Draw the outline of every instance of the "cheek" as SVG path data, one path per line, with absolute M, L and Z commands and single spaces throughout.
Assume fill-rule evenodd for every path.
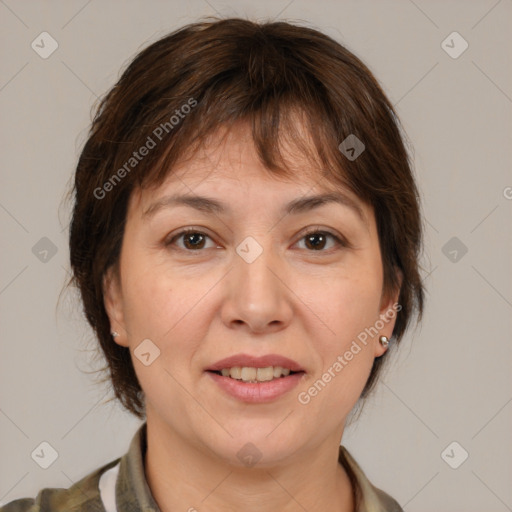
M 166 332 L 173 329 L 179 317 L 184 315 L 190 301 L 189 297 L 191 292 L 178 285 L 180 279 L 166 268 L 160 265 L 143 252 L 132 249 L 129 256 L 122 256 L 121 267 L 124 314 L 124 318 L 132 338 L 143 336 L 152 339 L 161 340 Z M 137 246 L 133 242 L 132 247 Z
M 373 325 L 379 317 L 382 288 L 382 277 L 379 267 L 368 265 L 358 271 L 354 268 L 331 279 L 328 285 L 316 288 L 316 309 L 325 321 L 331 335 L 332 343 L 328 343 L 332 348 L 341 349 L 361 332 Z
M 200 325 L 194 315 L 194 306 L 200 299 L 198 292 L 179 286 L 175 279 L 166 278 L 158 269 L 150 269 L 140 273 L 134 271 L 125 288 L 125 316 L 128 332 L 133 364 L 138 379 L 149 403 L 172 410 L 179 415 L 184 415 L 187 396 L 180 383 L 189 388 L 189 371 L 194 354 L 197 350 L 203 336 Z M 151 340 L 150 344 L 144 341 L 149 349 L 144 351 L 157 354 L 154 359 L 151 354 L 151 363 L 147 365 L 140 359 L 142 340 Z
M 374 345 L 377 334 L 374 327 L 378 318 L 378 310 L 380 294 L 374 294 L 362 295 L 359 289 L 358 293 L 347 294 L 344 299 L 338 302 L 339 306 L 338 311 L 333 312 L 332 323 L 335 334 L 330 341 L 324 348 L 327 356 L 325 364 L 330 367 L 336 361 L 340 362 L 340 355 L 343 368 L 343 373 L 348 380 L 349 375 L 356 381 L 364 381 L 367 376 L 367 369 L 371 366 L 374 356 Z
M 160 350 L 160 362 L 174 374 L 181 374 L 190 366 L 189 362 L 206 333 L 208 321 L 204 308 L 205 297 L 218 279 L 215 275 L 204 279 L 185 279 L 161 265 L 147 263 L 149 259 L 141 257 L 137 263 L 133 257 L 130 267 L 125 274 L 126 278 L 123 282 L 124 316 L 132 352 L 143 339 L 150 339 Z
M 330 409 L 347 414 L 358 399 L 367 380 L 374 360 L 374 348 L 378 335 L 374 327 L 379 318 L 379 308 L 381 299 L 382 279 L 379 266 L 366 265 L 359 272 L 353 271 L 332 279 L 326 285 L 313 288 L 316 299 L 310 299 L 326 328 L 321 330 L 326 334 L 314 338 L 313 348 L 321 362 L 319 371 L 306 383 L 307 389 L 302 404 L 310 398 L 320 409 Z M 312 315 L 311 329 L 314 322 Z

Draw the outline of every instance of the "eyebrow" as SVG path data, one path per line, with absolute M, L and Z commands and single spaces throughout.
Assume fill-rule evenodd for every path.
M 202 212 L 215 215 L 230 214 L 232 210 L 229 206 L 215 199 L 209 197 L 194 195 L 183 195 L 175 194 L 173 195 L 165 196 L 150 205 L 143 214 L 143 218 L 147 219 L 153 216 L 159 211 L 165 208 L 170 208 L 178 206 L 187 206 Z M 339 192 L 332 192 L 318 195 L 298 198 L 284 205 L 281 212 L 283 215 L 290 214 L 301 214 L 331 203 L 336 203 L 348 207 L 354 211 L 363 222 L 366 222 L 366 218 L 361 207 L 351 198 Z

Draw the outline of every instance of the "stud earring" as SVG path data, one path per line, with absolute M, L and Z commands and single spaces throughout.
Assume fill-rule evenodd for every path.
M 112 331 L 111 334 L 113 338 L 116 338 L 120 336 L 119 333 L 115 332 L 117 331 Z
M 383 347 L 387 348 L 389 344 L 389 339 L 385 336 L 380 336 L 379 340 Z

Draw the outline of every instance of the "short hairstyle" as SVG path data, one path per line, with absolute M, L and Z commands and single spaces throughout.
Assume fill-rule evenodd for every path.
M 414 313 L 421 317 L 424 293 L 419 271 L 422 230 L 418 193 L 399 121 L 390 102 L 369 69 L 347 49 L 328 36 L 314 29 L 281 21 L 259 23 L 237 18 L 207 20 L 185 26 L 152 44 L 139 53 L 128 66 L 112 89 L 100 101 L 77 165 L 74 180 L 74 203 L 69 239 L 72 276 L 70 283 L 79 288 L 86 318 L 94 330 L 106 360 L 115 396 L 125 408 L 141 419 L 145 416 L 144 395 L 136 375 L 128 349 L 113 342 L 103 296 L 103 279 L 108 268 L 117 269 L 130 196 L 138 188 L 157 187 L 172 171 L 173 165 L 197 148 L 222 127 L 229 127 L 238 122 L 248 123 L 259 158 L 269 172 L 292 178 L 294 171 L 283 156 L 283 143 L 294 144 L 320 171 L 318 176 L 347 188 L 372 207 L 375 213 L 383 266 L 383 294 L 400 288 L 399 301 L 401 308 L 394 327 L 393 338 L 396 343 L 400 341 Z M 363 142 L 365 149 L 357 158 L 340 150 L 340 144 L 351 135 Z M 374 385 L 388 354 L 375 359 L 361 398 L 366 397 Z M 297 129 L 297 118 L 307 131 L 306 136 Z

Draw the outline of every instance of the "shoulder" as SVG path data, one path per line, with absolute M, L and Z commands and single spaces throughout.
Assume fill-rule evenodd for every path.
M 109 469 L 118 463 L 121 460 L 118 458 L 95 470 L 67 489 L 63 488 L 47 488 L 40 490 L 35 498 L 23 498 L 12 501 L 0 507 L 0 512 L 105 512 L 99 490 L 99 480 L 103 472 Z
M 32 498 L 23 498 L 21 499 L 17 499 L 1 507 L 0 508 L 0 512 L 31 512 L 36 509 L 34 509 L 35 500 Z

